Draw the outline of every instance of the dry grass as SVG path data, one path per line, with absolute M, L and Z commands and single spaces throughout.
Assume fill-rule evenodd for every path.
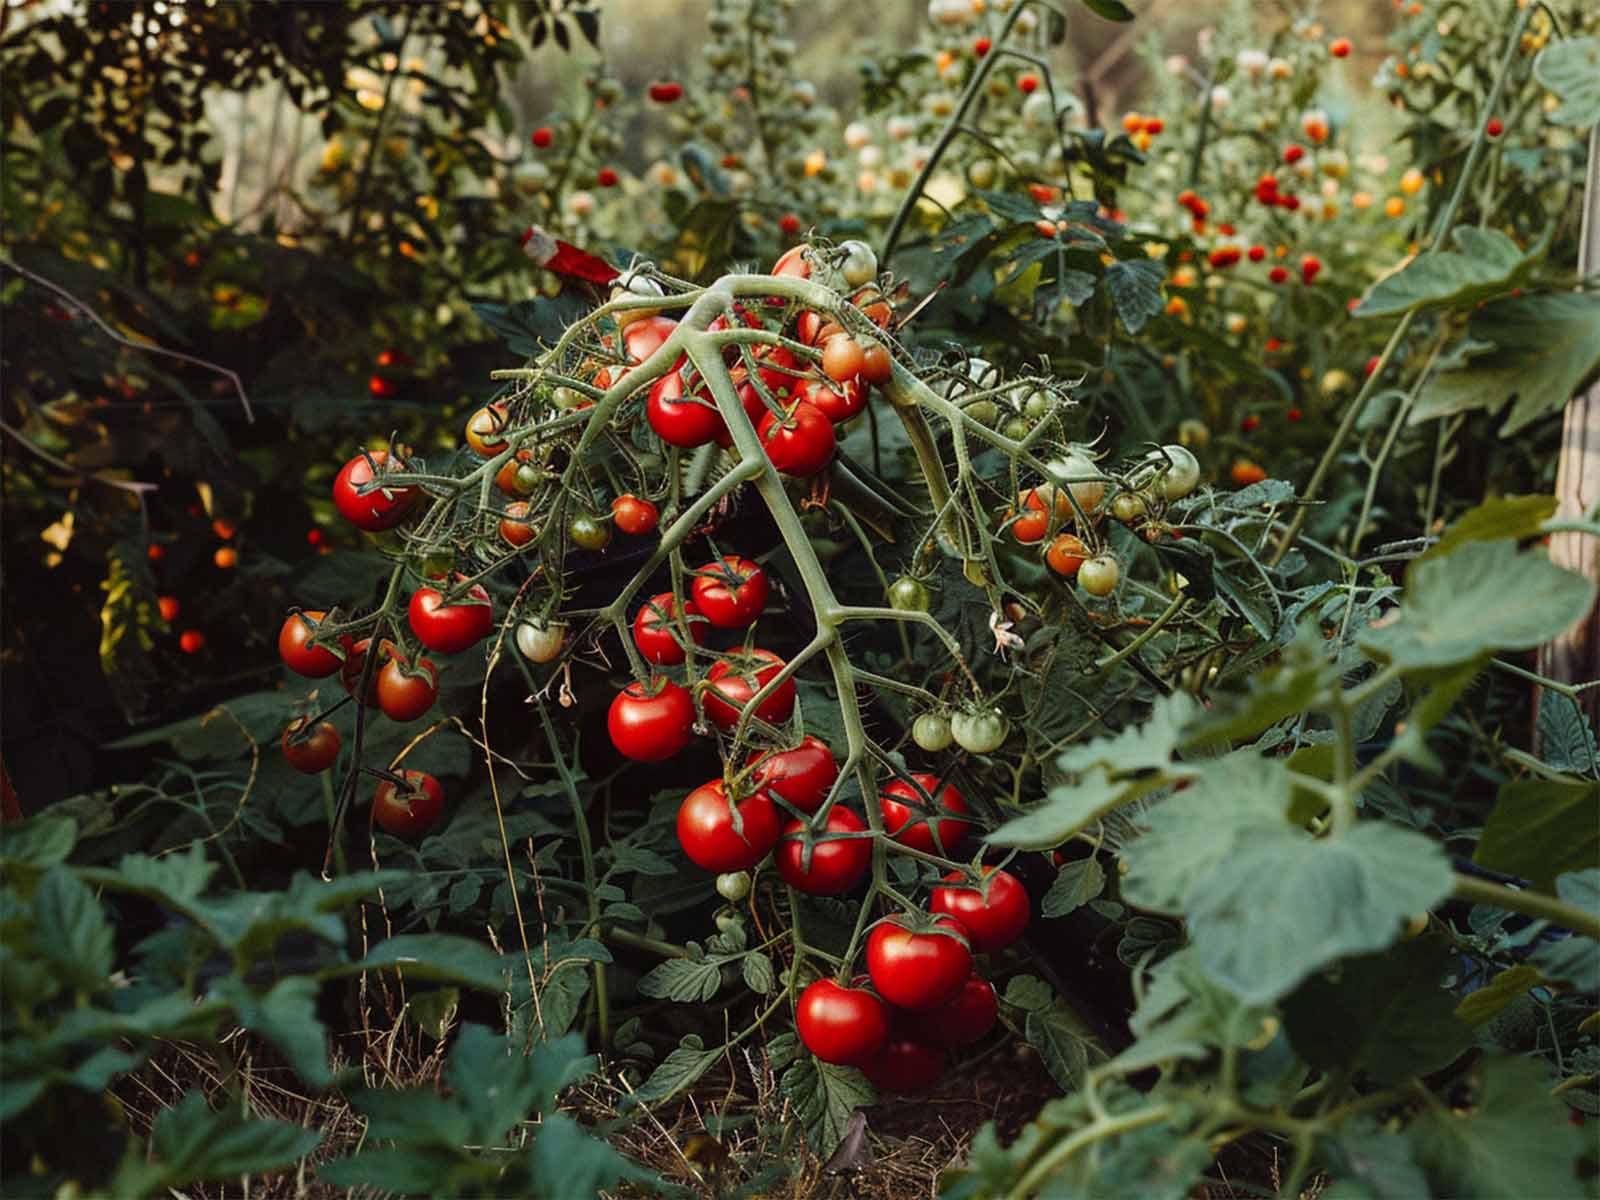
M 880 1105 L 866 1112 L 868 1153 L 857 1170 L 832 1171 L 806 1149 L 772 1067 L 756 1049 L 707 1073 L 690 1092 L 652 1111 L 628 1105 L 629 1083 L 614 1073 L 597 1074 L 571 1091 L 565 1105 L 578 1119 L 601 1126 L 615 1147 L 694 1196 L 711 1200 L 780 1163 L 784 1169 L 760 1194 L 776 1200 L 934 1200 L 942 1172 L 963 1162 L 971 1137 L 989 1120 L 1009 1140 L 1057 1090 L 1030 1050 L 1023 1048 L 993 1053 L 960 1072 L 951 1072 L 930 1095 Z M 191 1046 L 171 1043 L 142 1070 L 123 1079 L 115 1089 L 135 1133 L 146 1138 L 157 1114 L 197 1087 L 215 1104 L 227 1103 L 231 1083 L 254 1115 L 296 1123 L 323 1133 L 321 1145 L 296 1171 L 237 1183 L 189 1188 L 186 1198 L 247 1197 L 251 1200 L 380 1200 L 386 1193 L 330 1187 L 314 1178 L 318 1164 L 354 1152 L 362 1143 L 366 1122 L 336 1091 L 320 1097 L 306 1094 L 270 1048 L 243 1030 L 225 1038 L 219 1060 Z M 370 1084 L 400 1087 L 437 1087 L 442 1065 L 441 1046 L 406 1019 L 334 1047 L 334 1070 L 356 1067 Z M 1279 1186 L 1282 1164 L 1271 1146 L 1247 1141 L 1230 1146 L 1215 1168 L 1217 1180 L 1194 1189 L 1192 1200 L 1243 1200 Z M 1327 1183 L 1319 1178 L 1301 1193 L 1301 1200 L 1316 1200 Z

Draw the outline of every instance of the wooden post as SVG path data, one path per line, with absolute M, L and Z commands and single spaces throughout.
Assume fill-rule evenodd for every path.
M 1571 519 L 1584 516 L 1600 504 L 1600 380 L 1583 393 L 1572 398 L 1566 406 L 1556 488 L 1558 502 L 1557 517 Z M 1545 676 L 1572 685 L 1600 679 L 1600 604 L 1582 621 L 1539 650 L 1539 672 Z M 1586 278 L 1600 271 L 1600 125 L 1590 133 L 1578 273 Z M 1600 539 L 1580 533 L 1564 532 L 1551 535 L 1550 560 L 1561 567 L 1600 579 Z M 1600 728 L 1600 688 L 1592 688 L 1579 697 L 1580 710 L 1591 724 Z

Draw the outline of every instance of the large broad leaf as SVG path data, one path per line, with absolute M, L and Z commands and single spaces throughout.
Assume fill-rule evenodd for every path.
M 380 943 L 359 961 L 330 968 L 325 975 L 358 974 L 366 970 L 396 967 L 407 979 L 453 983 L 493 992 L 505 990 L 509 971 L 525 971 L 520 955 L 502 956 L 480 941 L 455 935 L 437 934 L 414 934 L 391 937 Z
M 1346 956 L 1375 952 L 1393 944 L 1410 914 L 1428 909 L 1451 891 L 1454 875 L 1440 847 L 1422 835 L 1377 823 L 1362 824 L 1334 839 L 1314 840 L 1287 819 L 1294 793 L 1287 768 L 1282 762 L 1242 751 L 1207 765 L 1197 784 L 1151 809 L 1143 818 L 1148 829 L 1123 850 L 1128 873 L 1123 882 L 1123 896 L 1137 907 L 1184 916 L 1196 958 L 1210 977 L 1249 1003 L 1270 1004 L 1316 970 Z
M 1126 261 L 1115 261 L 1106 268 L 1105 286 L 1120 319 L 1130 334 L 1137 334 L 1149 320 L 1163 310 L 1161 287 L 1166 275 L 1161 264 L 1151 259 L 1135 259 Z
M 1441 668 L 1467 662 L 1493 650 L 1535 648 L 1581 619 L 1594 603 L 1595 582 L 1555 566 L 1539 551 L 1518 552 L 1511 541 L 1467 542 L 1445 557 L 1415 562 L 1407 572 L 1407 584 L 1400 612 L 1381 627 L 1368 627 L 1359 638 L 1363 650 L 1404 670 Z
M 1562 39 L 1546 47 L 1535 61 L 1534 70 L 1539 82 L 1562 100 L 1561 106 L 1545 115 L 1550 121 L 1586 129 L 1600 123 L 1600 37 Z
M 56 866 L 45 874 L 34 894 L 35 940 L 39 950 L 81 991 L 94 992 L 107 987 L 114 962 L 114 938 L 112 928 L 99 901 L 91 890 L 65 866 Z
M 77 840 L 78 826 L 74 819 L 45 813 L 19 823 L 9 825 L 0 841 L 0 863 L 8 867 L 24 866 L 37 870 L 45 870 L 66 860 Z
M 537 1139 L 528 1154 L 527 1177 L 532 1189 L 525 1194 L 538 1200 L 563 1200 L 567 1197 L 604 1195 L 625 1179 L 647 1183 L 655 1180 L 655 1176 L 634 1164 L 605 1142 L 589 1134 L 571 1118 L 562 1113 L 549 1113 L 542 1118 Z
M 1324 1200 L 1417 1200 L 1431 1195 L 1424 1176 L 1414 1157 L 1410 1140 L 1405 1134 L 1382 1131 L 1374 1124 L 1357 1118 L 1329 1141 L 1329 1170 L 1336 1183 L 1332 1190 L 1321 1193 Z
M 1532 495 L 1497 496 L 1466 512 L 1450 525 L 1438 541 L 1413 562 L 1419 562 L 1447 555 L 1466 542 L 1474 541 L 1523 540 L 1540 535 L 1543 525 L 1556 511 L 1557 501 L 1554 496 Z
M 1199 715 L 1184 731 L 1184 744 L 1227 743 L 1251 738 L 1286 718 L 1304 712 L 1314 698 L 1339 681 L 1342 672 L 1338 663 L 1330 661 L 1328 649 L 1315 620 L 1306 620 L 1285 650 L 1279 663 L 1251 676 L 1249 689 L 1241 694 L 1220 696 L 1210 710 Z
M 200 1091 L 194 1091 L 156 1118 L 150 1142 L 161 1188 L 174 1188 L 199 1179 L 224 1180 L 286 1168 L 318 1146 L 322 1134 L 285 1121 L 245 1119 L 234 1104 L 212 1112 Z
M 1455 413 L 1478 409 L 1496 412 L 1515 395 L 1517 399 L 1499 432 L 1508 437 L 1539 418 L 1562 409 L 1586 377 L 1600 365 L 1600 294 L 1562 293 L 1509 298 L 1493 302 L 1474 314 L 1469 327 L 1471 337 L 1493 344 L 1493 351 L 1476 355 L 1459 369 L 1438 371 L 1426 381 L 1408 418 L 1412 424 Z
M 1413 1075 L 1425 1074 L 1450 1062 L 1471 1043 L 1469 1027 L 1454 1015 L 1455 999 L 1442 984 L 1452 965 L 1450 946 L 1441 938 L 1423 938 L 1400 943 L 1383 954 L 1354 958 L 1327 974 L 1311 977 L 1282 1003 L 1287 1033 L 1297 1054 L 1317 1069 L 1361 1071 L 1376 1084 L 1400 1083 Z
M 1567 983 L 1583 993 L 1592 994 L 1600 990 L 1600 944 L 1595 939 L 1574 934 L 1555 943 L 1540 946 L 1531 957 L 1531 961 L 1547 979 Z M 1600 868 L 1590 867 L 1584 870 L 1567 872 L 1556 879 L 1555 888 L 1560 899 L 1600 919 Z
M 1473 856 L 1475 862 L 1496 871 L 1529 879 L 1535 886 L 1549 891 L 1557 875 L 1582 869 L 1600 860 L 1600 783 L 1543 779 L 1510 781 L 1500 787 L 1496 803 Z
M 1055 880 L 1040 902 L 1040 913 L 1048 919 L 1066 915 L 1099 896 L 1105 886 L 1105 873 L 1098 860 L 1092 856 L 1062 865 Z
M 1587 1194 L 1576 1175 L 1577 1160 L 1590 1146 L 1590 1139 L 1569 1124 L 1565 1104 L 1550 1095 L 1546 1065 L 1540 1060 L 1493 1058 L 1484 1063 L 1482 1092 L 1469 1116 L 1443 1106 L 1431 1106 L 1408 1131 L 1415 1154 L 1434 1183 L 1434 1195 L 1472 1197 L 1476 1200 L 1528 1200 L 1533 1197 L 1575 1197 Z
M 288 976 L 259 995 L 235 975 L 218 980 L 211 995 L 232 1005 L 240 1024 L 261 1036 L 275 1047 L 304 1082 L 316 1088 L 328 1086 L 332 1077 L 327 1064 L 325 1028 L 318 1018 L 316 1008 L 318 983 L 309 976 Z
M 1519 246 L 1500 231 L 1459 225 L 1453 233 L 1457 251 L 1442 250 L 1415 258 L 1400 269 L 1374 283 L 1351 314 L 1357 317 L 1393 316 L 1430 306 L 1467 306 L 1511 288 L 1529 265 Z
M 652 998 L 666 999 L 681 1003 L 702 1004 L 710 1001 L 720 988 L 723 957 L 693 959 L 689 958 L 668 959 L 654 967 L 638 981 L 639 994 Z
M 1600 746 L 1597 742 L 1596 733 L 1572 697 L 1546 691 L 1539 697 L 1538 740 L 1546 764 L 1558 770 L 1579 773 L 1592 772 L 1600 762 Z
M 445 1072 L 445 1081 L 468 1116 L 475 1140 L 494 1146 L 529 1112 L 551 1110 L 560 1091 L 593 1070 L 593 1058 L 586 1054 L 581 1037 L 571 1035 L 535 1045 L 526 1055 L 507 1038 L 478 1024 L 463 1025 Z
M 1057 760 L 1057 767 L 1064 772 L 1080 772 L 1102 765 L 1113 774 L 1133 773 L 1145 770 L 1166 768 L 1180 743 L 1184 726 L 1196 710 L 1195 700 L 1180 691 L 1155 702 L 1144 725 L 1127 728 L 1110 737 L 1103 737 L 1066 749 Z
M 793 1104 L 813 1151 L 822 1157 L 830 1156 L 846 1134 L 851 1116 L 857 1109 L 874 1103 L 876 1097 L 873 1089 L 864 1076 L 854 1068 L 821 1062 L 808 1054 L 801 1054 L 784 1072 L 780 1080 L 780 1088 Z
M 1113 810 L 1131 802 L 1149 790 L 1150 786 L 1130 781 L 1111 781 L 1104 768 L 1094 768 L 1077 782 L 1054 786 L 1043 804 L 1021 816 L 1011 819 L 989 834 L 987 840 L 994 845 L 1033 850 L 1053 849 Z

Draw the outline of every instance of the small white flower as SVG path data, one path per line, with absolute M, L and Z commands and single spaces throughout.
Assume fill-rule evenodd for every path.
M 996 640 L 995 653 L 1002 656 L 1008 649 L 1021 649 L 1025 644 L 1023 638 L 1012 632 L 1013 622 L 1001 620 L 1001 612 L 992 611 L 989 620 L 989 627 Z
M 1232 93 L 1226 86 L 1218 85 L 1211 89 L 1210 100 L 1212 109 L 1220 111 L 1227 109 L 1232 102 Z
M 871 129 L 862 121 L 853 121 L 844 128 L 843 135 L 846 145 L 852 149 L 860 150 L 871 141 Z
M 1253 79 L 1259 78 L 1268 68 L 1269 58 L 1265 52 L 1255 49 L 1247 49 L 1239 52 L 1236 57 L 1236 63 L 1240 72 Z

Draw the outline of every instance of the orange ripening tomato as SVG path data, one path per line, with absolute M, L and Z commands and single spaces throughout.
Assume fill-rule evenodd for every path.
M 1243 487 L 1260 482 L 1268 477 L 1263 467 L 1251 460 L 1245 459 L 1240 459 L 1235 461 L 1230 470 L 1230 477 L 1236 486 Z

